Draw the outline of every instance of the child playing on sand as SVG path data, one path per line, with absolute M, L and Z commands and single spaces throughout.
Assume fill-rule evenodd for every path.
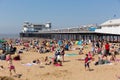
M 49 65 L 53 62 L 49 60 L 48 56 L 46 56 L 45 59 L 45 65 Z
M 6 61 L 9 61 L 11 58 L 11 54 L 8 54 L 6 57 Z
M 55 53 L 55 58 L 54 56 L 53 63 L 54 65 L 58 65 L 62 66 L 61 55 L 60 54 L 60 50 L 57 50 Z
M 83 48 L 80 48 L 79 55 L 84 54 L 83 52 Z
M 16 75 L 16 72 L 14 64 L 13 66 L 12 60 L 11 58 L 8 63 L 9 67 L 7 68 L 9 68 L 10 76 L 12 75 L 12 69 Z
M 90 71 L 90 65 L 89 67 L 90 60 L 88 56 L 88 54 L 86 54 L 85 61 L 85 70 L 88 70 L 86 68 L 87 66 Z

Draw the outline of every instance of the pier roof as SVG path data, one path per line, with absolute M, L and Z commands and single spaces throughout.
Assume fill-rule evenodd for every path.
M 120 25 L 120 19 L 111 19 L 113 20 L 109 20 L 101 24 L 101 26 L 107 26 L 116 25 Z

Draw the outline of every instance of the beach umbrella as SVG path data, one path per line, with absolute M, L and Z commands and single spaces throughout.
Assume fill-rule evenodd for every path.
M 62 41 L 60 39 L 58 42 L 59 47 L 61 44 L 62 46 Z
M 78 41 L 76 41 L 75 43 L 77 46 L 78 42 Z

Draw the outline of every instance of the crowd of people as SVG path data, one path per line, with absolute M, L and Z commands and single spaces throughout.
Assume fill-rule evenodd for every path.
M 81 40 L 82 42 L 83 43 L 78 46 L 80 47 L 76 47 L 74 50 L 73 47 L 75 45 L 75 41 L 71 40 L 46 40 L 32 39 L 28 40 L 16 39 L 14 40 L 4 42 L 6 43 L 1 43 L 2 45 L 0 49 L 2 50 L 2 53 L 0 55 L 0 59 L 2 60 L 6 60 L 8 64 L 10 75 L 12 75 L 12 69 L 16 75 L 17 74 L 15 68 L 15 67 L 12 62 L 14 61 L 12 60 L 21 60 L 21 58 L 20 54 L 24 54 L 24 52 L 31 51 L 31 50 L 38 53 L 42 55 L 43 54 L 47 53 L 51 53 L 55 54 L 51 57 L 46 56 L 44 59 L 45 65 L 50 65 L 52 64 L 56 66 L 63 66 L 64 64 L 66 51 L 75 50 L 79 50 L 79 52 L 75 54 L 84 55 L 85 55 L 84 62 L 85 70 L 90 70 L 90 63 L 93 61 L 95 61 L 95 65 L 107 64 L 113 62 L 117 61 L 116 55 L 119 55 L 120 51 L 120 44 L 118 43 L 110 43 L 106 41 L 102 40 L 103 41 L 97 40 L 93 41 L 87 40 Z M 35 59 L 31 61 L 33 62 L 32 63 L 40 64 L 43 62 L 39 59 Z M 90 45 L 91 49 L 90 51 L 87 51 L 87 53 L 84 53 L 85 47 L 88 45 Z M 16 47 L 19 46 L 23 46 L 22 48 L 18 49 Z M 98 58 L 99 59 L 95 60 L 94 56 L 95 58 L 96 55 Z M 5 66 L 1 66 L 1 70 L 3 67 Z

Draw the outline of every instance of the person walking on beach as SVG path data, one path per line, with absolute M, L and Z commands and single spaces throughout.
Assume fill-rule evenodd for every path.
M 105 48 L 105 56 L 110 55 L 109 51 L 110 47 L 109 43 L 107 42 L 106 41 Z
M 89 67 L 90 60 L 88 56 L 88 54 L 86 54 L 85 61 L 85 70 L 87 70 L 86 68 L 88 67 L 88 70 L 91 70 L 90 69 L 90 65 Z
M 8 63 L 9 67 L 7 68 L 9 68 L 10 76 L 12 76 L 12 71 L 14 71 L 15 75 L 17 75 L 16 72 L 15 67 L 12 62 L 12 59 L 10 59 Z
M 64 59 L 65 51 L 63 46 L 61 46 L 61 50 L 60 55 L 62 56 L 62 60 L 64 63 Z
M 8 67 L 10 75 L 11 77 L 12 75 L 12 70 L 13 70 L 16 76 L 16 72 L 15 67 L 12 62 L 11 54 L 9 54 L 6 56 L 6 60 L 8 63 Z

